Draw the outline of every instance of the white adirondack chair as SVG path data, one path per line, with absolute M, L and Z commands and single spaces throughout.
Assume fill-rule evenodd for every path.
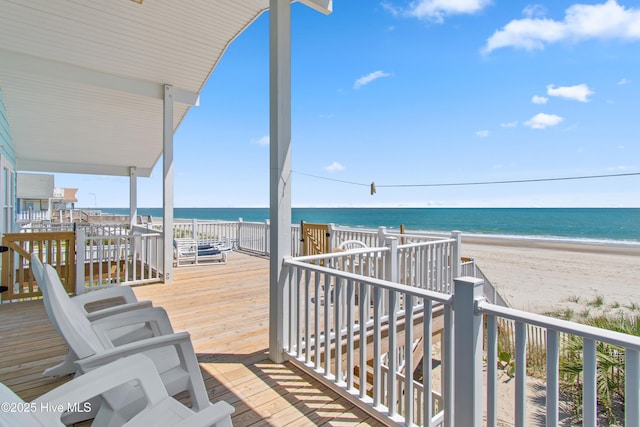
M 77 410 L 87 410 L 92 403 L 84 404 L 92 399 L 119 387 L 128 387 L 134 380 L 144 396 L 145 403 L 142 410 L 129 419 L 123 420 L 107 405 L 101 405 L 96 421 L 103 421 L 107 424 L 131 427 L 141 426 L 194 427 L 214 426 L 219 427 L 228 427 L 232 425 L 230 415 L 235 411 L 232 406 L 222 401 L 207 407 L 199 412 L 195 412 L 168 396 L 153 362 L 147 357 L 142 355 L 133 355 L 106 365 L 62 385 L 29 403 L 25 402 L 6 386 L 0 383 L 0 400 L 7 409 L 0 411 L 0 427 L 41 427 L 64 426 L 64 415 L 70 407 Z
M 69 297 L 71 301 L 79 307 L 87 318 L 92 321 L 120 313 L 145 308 L 152 307 L 151 301 L 138 301 L 132 289 L 127 286 L 105 289 L 74 297 Z M 34 277 L 39 285 L 39 289 L 43 293 L 44 307 L 51 319 L 52 316 L 49 299 L 44 296 L 48 291 L 48 287 L 44 286 L 45 282 L 44 275 L 44 267 L 37 253 L 31 253 L 30 264 Z M 120 329 L 117 337 L 113 337 L 118 344 L 126 343 L 153 336 L 152 330 L 143 324 Z M 77 357 L 70 348 L 63 362 L 44 371 L 43 376 L 52 376 L 67 375 L 76 372 L 76 367 L 74 363 Z M 90 312 L 87 311 L 86 306 L 91 303 L 111 301 L 120 300 L 122 304 Z M 67 291 L 63 289 L 65 296 Z M 57 331 L 62 335 L 61 331 Z
M 189 391 L 193 408 L 198 412 L 210 405 L 207 393 L 189 334 L 185 332 L 174 333 L 165 311 L 159 307 L 136 310 L 118 314 L 90 322 L 79 307 L 69 299 L 54 268 L 44 263 L 44 274 L 42 285 L 48 289 L 43 294 L 50 319 L 77 359 L 78 374 L 85 373 L 125 356 L 142 353 L 152 359 L 169 394 L 174 395 L 185 390 Z M 131 390 L 126 393 L 104 393 L 103 397 L 111 407 L 125 418 L 139 411 L 143 402 L 139 390 Z M 147 323 L 155 335 L 152 337 L 120 345 L 113 342 L 114 330 Z

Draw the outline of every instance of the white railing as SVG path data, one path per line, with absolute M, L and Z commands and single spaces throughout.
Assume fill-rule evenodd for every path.
M 230 242 L 234 248 L 264 255 L 269 255 L 269 239 L 270 230 L 269 221 L 261 222 L 244 222 L 241 218 L 237 221 L 201 221 L 195 219 L 191 221 L 181 221 L 174 223 L 173 232 L 173 238 L 190 238 L 201 244 L 225 241 Z
M 301 229 L 300 225 L 292 225 L 291 230 L 291 253 L 293 257 L 302 256 L 302 247 L 301 243 L 302 239 L 301 233 Z
M 424 395 L 424 385 L 418 381 L 412 380 L 413 387 L 414 407 L 415 409 L 412 423 L 416 425 L 424 425 L 423 409 Z M 433 412 L 437 415 L 431 419 L 431 427 L 439 427 L 444 425 L 444 411 L 440 410 L 443 408 L 443 402 L 441 394 L 432 390 L 431 403 Z M 404 396 L 404 388 L 407 382 L 403 373 L 396 373 L 397 379 L 395 383 L 399 389 L 395 392 L 397 396 Z M 383 364 L 381 367 L 383 377 L 381 383 L 383 396 L 388 396 L 387 387 L 389 383 L 388 374 L 389 371 L 387 366 Z M 405 402 L 403 398 L 398 401 L 399 412 L 404 414 L 403 406 Z M 388 402 L 386 399 L 383 405 L 388 406 Z
M 233 243 L 236 242 L 239 226 L 239 221 L 203 221 L 194 219 L 190 221 L 178 221 L 174 223 L 173 230 L 173 238 L 190 238 L 202 244 L 212 242 L 216 242 L 227 239 Z
M 425 241 L 400 245 L 397 249 L 398 254 L 399 282 L 406 285 L 448 294 L 452 293 L 453 278 L 460 274 L 460 235 L 454 232 L 455 238 Z
M 640 338 L 490 304 L 483 295 L 483 280 L 469 277 L 455 278 L 451 295 L 396 283 L 399 275 L 394 249 L 394 239 L 388 239 L 388 247 L 284 260 L 289 272 L 285 290 L 284 352 L 293 362 L 354 400 L 370 412 L 375 411 L 389 422 L 424 425 L 450 425 L 483 426 L 483 410 L 489 427 L 498 425 L 497 401 L 498 355 L 498 319 L 506 319 L 515 322 L 515 347 L 513 359 L 515 369 L 514 426 L 528 425 L 526 409 L 527 330 L 533 326 L 545 329 L 546 391 L 546 426 L 558 426 L 561 405 L 560 392 L 559 355 L 566 353 L 565 343 L 580 340 L 583 348 L 576 358 L 585 366 L 577 378 L 582 382 L 583 426 L 598 425 L 598 377 L 613 368 L 599 365 L 606 359 L 614 357 L 625 364 L 611 373 L 624 387 L 624 425 L 640 426 Z M 442 389 L 436 403 L 431 376 L 432 336 L 434 332 L 434 307 L 443 309 L 441 360 Z M 408 370 L 417 364 L 412 350 L 417 343 L 422 346 L 424 381 L 420 392 Z M 375 278 L 364 265 L 373 256 L 367 252 L 375 252 L 376 264 L 385 265 Z M 611 354 L 597 354 L 602 344 L 616 347 Z M 487 374 L 485 391 L 483 376 L 485 370 Z M 561 335 L 574 337 L 560 340 Z
M 427 233 L 414 232 L 410 233 L 406 233 L 388 232 L 385 229 L 385 235 L 388 237 L 394 237 L 398 239 L 401 245 L 415 243 L 435 241 L 439 241 L 448 238 L 444 233 L 441 235 L 434 235 Z
M 442 404 L 435 412 L 432 376 L 432 318 L 434 304 L 444 304 L 444 323 L 442 377 L 442 396 L 450 396 L 452 377 L 450 373 L 452 317 L 450 308 L 452 296 L 335 269 L 339 255 L 329 255 L 285 260 L 289 269 L 289 279 L 285 292 L 286 321 L 284 350 L 290 359 L 313 375 L 318 376 L 354 399 L 360 405 L 394 423 L 403 423 L 407 417 L 411 420 L 432 420 L 426 425 L 439 425 L 448 417 L 447 399 L 439 400 Z M 422 337 L 423 369 L 423 381 L 420 393 L 416 391 L 412 375 L 399 375 L 401 366 L 397 350 L 402 347 L 412 349 L 417 336 Z M 391 256 L 383 257 L 386 276 L 397 279 L 397 270 Z M 402 366 L 414 368 L 413 352 L 408 350 L 404 356 Z M 391 252 L 391 248 L 376 248 L 380 254 Z M 386 353 L 386 367 L 380 362 Z M 396 375 L 385 375 L 386 369 Z
M 559 340 L 559 333 L 567 334 L 582 342 L 582 351 L 576 358 L 583 365 L 578 377 L 582 383 L 582 426 L 595 426 L 599 424 L 598 401 L 598 375 L 609 368 L 598 366 L 609 357 L 602 354 L 602 345 L 616 346 L 619 353 L 624 353 L 625 365 L 618 374 L 624 376 L 624 426 L 640 426 L 640 337 L 633 336 L 490 304 L 482 297 L 482 279 L 463 278 L 455 280 L 455 358 L 454 409 L 456 425 L 482 425 L 483 397 L 483 361 L 486 356 L 487 369 L 486 400 L 487 426 L 496 426 L 498 422 L 497 406 L 498 336 L 497 320 L 501 318 L 515 321 L 515 369 L 514 426 L 521 427 L 527 425 L 526 365 L 527 328 L 529 324 L 546 329 L 546 426 L 559 425 L 560 395 L 559 355 L 564 351 Z M 484 315 L 487 323 L 486 335 L 487 349 L 485 356 L 483 344 Z
M 477 264 L 474 257 L 469 260 L 461 262 L 461 268 L 460 277 L 473 277 L 482 279 L 484 281 L 483 290 L 484 295 L 490 303 L 506 307 L 510 306 L 506 301 L 499 293 L 495 287 L 490 281 Z
M 262 223 L 256 222 L 250 222 L 238 221 L 238 248 L 244 250 L 265 255 L 269 254 L 269 245 L 270 225 L 268 221 Z
M 103 227 L 86 229 L 84 227 L 76 229 L 76 295 L 92 290 L 127 284 L 136 284 L 162 281 L 163 239 L 163 233 L 134 231 L 132 234 L 122 233 L 123 229 L 111 227 Z
M 61 231 L 72 231 L 75 229 L 75 225 L 72 223 L 46 223 L 32 224 L 23 227 L 18 230 L 22 233 L 34 233 L 38 232 Z
M 16 213 L 16 222 L 40 221 L 51 221 L 50 211 L 26 211 L 22 212 Z
M 343 227 L 337 227 L 332 224 L 330 224 L 329 234 L 331 235 L 331 248 L 335 248 L 339 247 L 341 243 L 351 240 L 357 240 L 362 242 L 369 247 L 376 247 L 381 245 L 379 232 L 375 230 L 362 229 Z

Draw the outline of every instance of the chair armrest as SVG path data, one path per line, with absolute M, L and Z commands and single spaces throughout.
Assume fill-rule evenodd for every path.
M 103 352 L 88 357 L 75 362 L 80 372 L 87 372 L 97 367 L 131 354 L 144 353 L 152 350 L 169 347 L 174 347 L 181 365 L 183 369 L 187 372 L 189 380 L 187 387 L 190 394 L 194 410 L 198 411 L 207 407 L 211 404 L 209 400 L 195 352 L 190 336 L 187 332 L 181 332 L 168 335 L 157 336 L 129 343 L 116 347 L 107 349 Z M 154 362 L 158 355 L 153 356 L 147 353 Z
M 98 367 L 115 361 L 123 357 L 141 353 L 151 350 L 166 347 L 175 347 L 179 353 L 184 351 L 185 343 L 195 355 L 190 339 L 190 335 L 186 332 L 180 332 L 178 333 L 154 337 L 122 345 L 118 347 L 110 348 L 105 351 L 83 359 L 80 359 L 75 362 L 81 372 L 85 373 L 93 370 Z
M 138 301 L 136 296 L 132 289 L 128 286 L 120 286 L 116 287 L 107 288 L 96 291 L 85 293 L 71 298 L 71 300 L 80 305 L 84 309 L 87 304 L 95 302 L 106 301 L 104 300 L 119 298 L 124 299 L 125 303 L 134 303 Z
M 77 377 L 34 400 L 38 408 L 44 407 L 51 408 L 64 408 L 63 411 L 48 410 L 33 412 L 34 416 L 45 425 L 62 425 L 60 418 L 68 407 L 75 404 L 79 410 L 90 410 L 96 408 L 84 407 L 83 403 L 90 399 L 131 381 L 138 381 L 147 401 L 147 406 L 153 406 L 158 404 L 168 397 L 166 390 L 151 359 L 141 354 L 137 354 L 116 361 L 112 363 L 98 368 L 81 376 Z
M 109 334 L 112 330 L 138 325 L 149 325 L 153 336 L 169 335 L 174 333 L 171 323 L 165 310 L 160 307 L 151 307 L 117 314 L 92 321 L 91 326 L 98 336 L 101 342 L 108 348 L 115 346 Z
M 86 317 L 92 322 L 96 320 L 115 315 L 120 313 L 137 310 L 145 308 L 152 308 L 152 301 L 140 301 L 138 302 L 128 303 L 110 307 L 102 309 L 87 313 Z

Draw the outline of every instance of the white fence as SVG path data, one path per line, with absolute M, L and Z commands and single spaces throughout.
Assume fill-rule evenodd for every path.
M 243 250 L 261 254 L 269 254 L 270 225 L 267 220 L 263 223 L 238 221 L 238 230 L 237 247 Z
M 444 304 L 444 319 L 445 331 L 451 331 L 452 320 L 449 306 L 453 296 L 398 284 L 391 281 L 368 277 L 327 267 L 338 265 L 343 254 L 332 254 L 328 256 L 307 257 L 285 261 L 290 269 L 285 301 L 285 351 L 291 360 L 313 375 L 319 376 L 358 401 L 369 410 L 374 410 L 395 423 L 402 423 L 407 418 L 420 425 L 441 425 L 446 418 L 447 399 L 440 400 L 441 393 L 434 393 L 432 375 L 424 374 L 422 384 L 413 380 L 414 351 L 400 353 L 400 349 L 414 349 L 416 336 L 420 334 L 425 374 L 431 372 L 432 336 L 432 316 L 434 304 Z M 449 358 L 442 357 L 443 396 L 449 395 L 451 383 Z M 392 277 L 397 275 L 392 256 L 385 256 L 386 274 Z M 445 332 L 443 339 L 443 351 L 449 356 L 451 335 Z M 377 248 L 376 252 L 390 254 L 391 248 Z M 401 373 L 400 364 L 410 370 L 410 375 Z
M 461 268 L 460 277 L 473 277 L 482 279 L 484 281 L 483 288 L 484 295 L 488 302 L 505 307 L 511 306 L 507 302 L 498 292 L 494 285 L 490 281 L 477 264 L 475 258 L 471 258 L 470 260 L 466 260 L 461 263 Z
M 460 236 L 458 232 L 453 239 L 445 239 L 398 245 L 398 253 L 399 283 L 411 286 L 448 294 L 452 293 L 453 278 L 458 276 L 460 271 Z
M 599 354 L 603 344 L 618 347 L 619 354 L 624 354 L 625 365 L 618 373 L 624 376 L 624 426 L 640 426 L 640 337 L 633 336 L 490 304 L 481 297 L 481 280 L 474 282 L 466 281 L 459 290 L 456 282 L 456 301 L 462 292 L 461 304 L 454 304 L 455 313 L 466 311 L 473 314 L 460 321 L 456 313 L 456 354 L 470 352 L 476 361 L 474 368 L 474 377 L 467 380 L 466 387 L 472 388 L 470 381 L 474 381 L 473 389 L 481 387 L 483 355 L 479 348 L 472 349 L 471 343 L 476 341 L 478 335 L 482 340 L 482 317 L 487 317 L 487 399 L 486 405 L 488 426 L 495 426 L 497 422 L 497 335 L 497 320 L 501 318 L 515 321 L 515 426 L 520 427 L 527 425 L 526 365 L 527 331 L 528 324 L 546 329 L 546 426 L 558 426 L 560 401 L 559 356 L 563 349 L 559 339 L 559 334 L 567 334 L 582 341 L 582 354 L 578 355 L 582 364 L 581 380 L 582 384 L 582 426 L 595 426 L 599 424 L 598 401 L 598 376 L 606 369 L 607 357 Z M 482 390 L 477 396 L 465 395 L 461 401 L 456 400 L 456 417 L 468 404 L 482 412 Z M 481 386 L 475 385 L 479 378 Z
M 77 249 L 76 262 L 76 295 L 87 291 L 126 284 L 136 284 L 162 281 L 163 235 L 159 232 L 150 232 L 143 228 L 137 227 L 130 233 L 125 226 L 91 226 L 89 227 L 79 227 L 76 231 L 76 245 Z
M 32 221 L 50 221 L 51 219 L 50 211 L 27 211 L 23 212 L 16 213 L 16 222 L 21 223 Z

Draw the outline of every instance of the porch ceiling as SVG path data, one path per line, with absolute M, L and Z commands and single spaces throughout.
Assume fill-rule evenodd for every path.
M 4 97 L 19 170 L 117 175 L 129 176 L 129 167 L 136 167 L 139 176 L 148 176 L 162 153 L 162 97 L 164 84 L 172 84 L 176 92 L 173 128 L 177 128 L 202 89 L 229 44 L 269 6 L 269 0 L 195 0 L 191 1 L 145 0 L 141 4 L 128 0 L 0 0 L 0 84 Z M 302 0 L 310 6 L 318 9 L 330 4 L 331 0 Z

